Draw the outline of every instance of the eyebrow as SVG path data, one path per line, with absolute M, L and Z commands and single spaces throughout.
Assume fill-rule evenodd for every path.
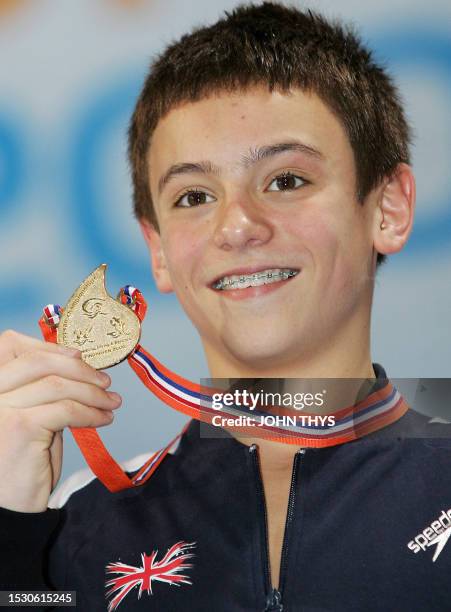
M 288 152 L 299 152 L 318 160 L 323 160 L 324 156 L 319 150 L 298 141 L 292 141 L 262 146 L 254 149 L 251 148 L 247 154 L 241 154 L 239 165 L 242 167 L 247 168 L 255 164 L 264 159 Z M 193 163 L 180 163 L 172 165 L 161 177 L 158 182 L 158 194 L 160 195 L 164 188 L 171 180 L 180 175 L 196 173 L 209 174 L 219 176 L 221 172 L 220 168 L 209 161 L 202 161 Z

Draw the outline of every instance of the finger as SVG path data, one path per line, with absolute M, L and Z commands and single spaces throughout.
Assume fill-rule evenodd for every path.
M 94 384 L 75 381 L 67 379 L 55 375 L 51 375 L 44 378 L 16 389 L 7 393 L 2 394 L 2 401 L 8 405 L 15 408 L 28 408 L 42 404 L 46 404 L 61 401 L 67 399 L 76 401 L 87 405 L 109 410 L 116 408 L 120 405 L 121 398 L 118 394 L 107 391 Z
M 80 359 L 75 359 L 59 353 L 42 350 L 40 349 L 24 353 L 0 367 L 0 393 L 5 393 L 45 377 L 53 374 L 76 381 L 92 383 L 105 388 L 111 384 L 111 379 L 107 374 L 96 370 Z
M 47 342 L 33 338 L 12 330 L 5 330 L 0 336 L 0 366 L 5 363 L 17 357 L 23 353 L 35 350 L 42 350 L 59 354 L 63 354 L 74 357 L 81 358 L 81 352 L 75 349 L 71 349 L 59 344 Z
M 28 422 L 32 425 L 41 427 L 45 432 L 57 432 L 62 430 L 66 427 L 101 427 L 109 424 L 114 420 L 114 415 L 111 411 L 98 409 L 73 400 L 65 400 L 61 401 L 37 406 L 27 410 L 27 416 Z
M 63 432 L 61 431 L 55 433 L 52 440 L 51 444 L 49 448 L 51 465 L 52 469 L 52 490 L 56 487 L 61 475 L 62 466 L 63 444 L 64 446 L 63 436 Z

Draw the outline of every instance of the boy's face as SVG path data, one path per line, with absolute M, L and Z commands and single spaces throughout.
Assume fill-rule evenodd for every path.
M 246 364 L 251 367 L 269 368 L 303 358 L 336 340 L 341 342 L 356 325 L 366 334 L 369 322 L 375 259 L 373 236 L 375 223 L 376 193 L 371 194 L 363 207 L 356 199 L 356 179 L 353 152 L 344 130 L 335 116 L 316 95 L 294 90 L 289 95 L 254 87 L 245 93 L 223 94 L 173 109 L 158 125 L 153 134 L 149 157 L 150 185 L 160 229 L 159 234 L 143 221 L 143 227 L 152 255 L 152 264 L 158 288 L 164 292 L 175 291 L 185 311 L 199 331 L 210 365 L 219 360 L 230 365 Z M 219 278 L 244 275 L 244 283 L 231 290 L 213 288 Z M 272 280 L 281 278 L 276 269 L 291 271 L 292 277 L 268 284 L 264 270 L 273 270 Z M 163 186 L 162 179 L 175 164 L 176 170 Z M 201 192 L 184 196 L 187 190 Z

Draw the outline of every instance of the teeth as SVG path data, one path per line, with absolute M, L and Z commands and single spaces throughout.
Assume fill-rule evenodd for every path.
M 298 274 L 299 270 L 287 269 L 270 269 L 248 275 L 233 275 L 224 277 L 218 281 L 213 286 L 213 288 L 223 290 L 243 289 L 251 286 L 254 287 L 281 281 L 289 278 Z

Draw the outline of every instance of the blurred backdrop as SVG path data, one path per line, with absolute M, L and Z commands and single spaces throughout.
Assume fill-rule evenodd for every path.
M 64 304 L 83 278 L 103 261 L 109 264 L 107 286 L 113 296 L 122 285 L 130 283 L 142 289 L 151 307 L 143 331 L 142 345 L 175 372 L 194 380 L 208 375 L 198 336 L 172 296 L 158 296 L 153 282 L 145 246 L 131 212 L 131 186 L 126 161 L 126 126 L 152 55 L 195 25 L 208 24 L 240 2 L 227 0 L 83 0 L 0 0 L 0 290 L 0 329 L 13 328 L 40 338 L 37 322 L 42 306 L 50 302 Z M 415 129 L 414 164 L 418 189 L 417 214 L 413 237 L 404 252 L 390 258 L 378 275 L 372 329 L 374 360 L 383 364 L 391 377 L 451 377 L 451 137 L 450 105 L 451 101 L 451 3 L 447 0 L 380 0 L 376 2 L 312 0 L 308 3 L 294 2 L 352 22 L 396 78 Z M 101 433 L 113 455 L 121 460 L 161 446 L 180 429 L 186 418 L 154 400 L 125 363 L 111 371 L 114 388 L 124 396 L 124 404 L 112 426 Z M 67 434 L 64 476 L 84 465 L 81 455 Z

